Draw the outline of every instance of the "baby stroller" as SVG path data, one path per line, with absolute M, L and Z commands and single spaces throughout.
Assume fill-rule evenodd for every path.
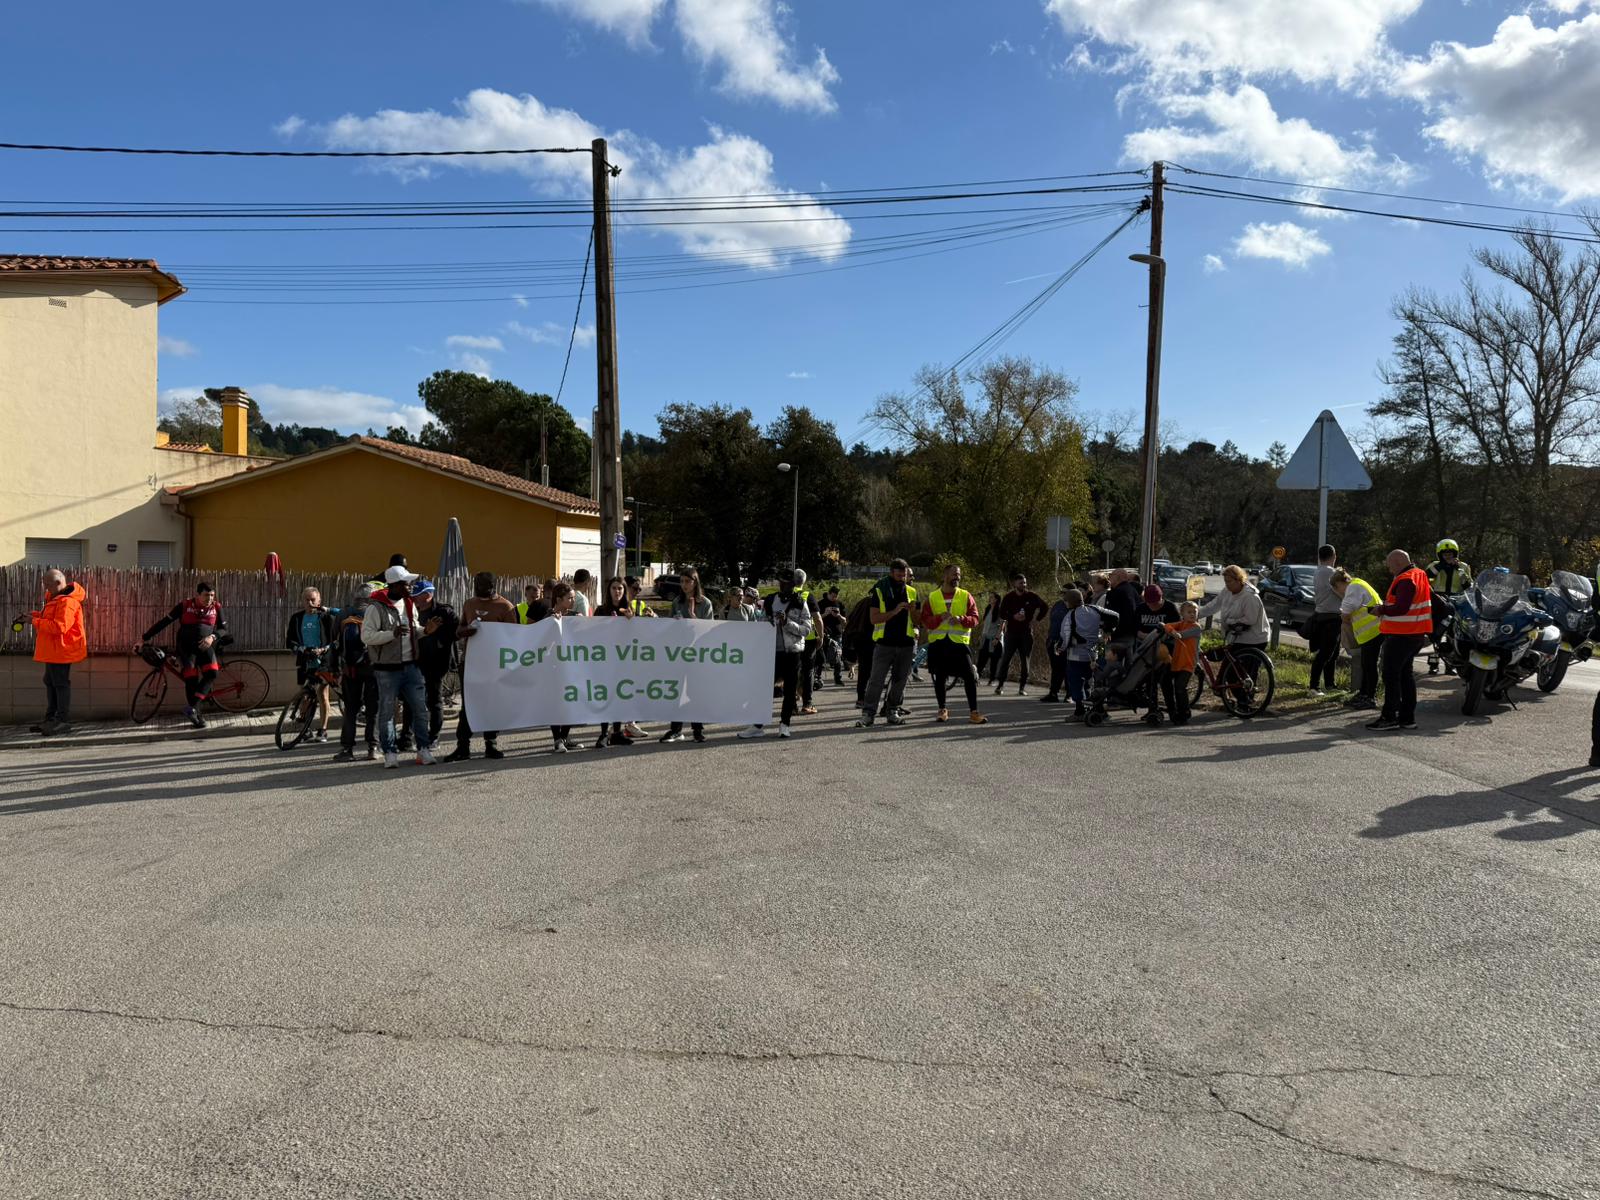
M 1156 675 L 1162 665 L 1162 649 L 1170 647 L 1173 637 L 1163 629 L 1154 629 L 1137 639 L 1130 649 L 1124 645 L 1115 648 L 1115 657 L 1108 653 L 1097 664 L 1087 691 L 1085 725 L 1098 726 L 1106 722 L 1109 707 L 1121 707 L 1134 711 L 1148 707 L 1155 720 L 1159 720 L 1159 702 L 1154 699 Z

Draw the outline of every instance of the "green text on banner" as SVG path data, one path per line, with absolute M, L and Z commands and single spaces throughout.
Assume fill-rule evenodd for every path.
M 507 730 L 620 721 L 685 721 L 724 724 L 765 723 L 771 719 L 776 633 L 770 624 L 700 620 L 651 620 L 620 617 L 549 618 L 530 625 L 483 623 L 467 645 L 463 687 L 467 716 L 474 730 Z

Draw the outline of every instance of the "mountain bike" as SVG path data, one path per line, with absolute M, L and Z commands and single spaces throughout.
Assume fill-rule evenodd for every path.
M 1227 712 L 1243 719 L 1252 718 L 1266 711 L 1275 693 L 1275 672 L 1272 660 L 1262 648 L 1251 646 L 1237 646 L 1226 643 L 1220 647 L 1199 653 L 1190 683 L 1190 708 L 1195 708 L 1207 689 L 1220 698 Z
M 258 707 L 265 702 L 270 690 L 270 679 L 264 667 L 247 659 L 236 659 L 223 663 L 214 677 L 211 690 L 211 702 L 226 712 L 241 713 Z M 144 646 L 138 654 L 152 668 L 136 688 L 130 707 L 130 718 L 134 724 L 144 724 L 159 712 L 165 698 L 170 679 L 177 679 L 180 689 L 185 685 L 178 657 L 154 646 Z

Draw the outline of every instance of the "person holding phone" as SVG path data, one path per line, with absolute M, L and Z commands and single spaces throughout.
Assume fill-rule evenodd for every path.
M 873 646 L 871 674 L 856 728 L 871 728 L 887 685 L 888 689 L 887 720 L 892 725 L 904 724 L 901 714 L 905 686 L 916 650 L 916 590 L 908 583 L 909 563 L 898 557 L 891 562 L 888 576 L 875 585 L 871 593 L 872 603 L 869 613 Z

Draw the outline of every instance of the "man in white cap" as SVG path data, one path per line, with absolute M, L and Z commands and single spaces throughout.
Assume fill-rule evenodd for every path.
M 410 585 L 418 577 L 401 565 L 390 566 L 383 575 L 384 589 L 373 594 L 362 620 L 361 641 L 366 647 L 378 686 L 379 738 L 386 768 L 398 767 L 398 747 L 395 729 L 396 700 L 403 699 L 412 719 L 412 733 L 417 749 L 417 765 L 432 765 L 435 760 L 428 746 L 429 733 L 425 683 L 418 662 L 420 630 Z

